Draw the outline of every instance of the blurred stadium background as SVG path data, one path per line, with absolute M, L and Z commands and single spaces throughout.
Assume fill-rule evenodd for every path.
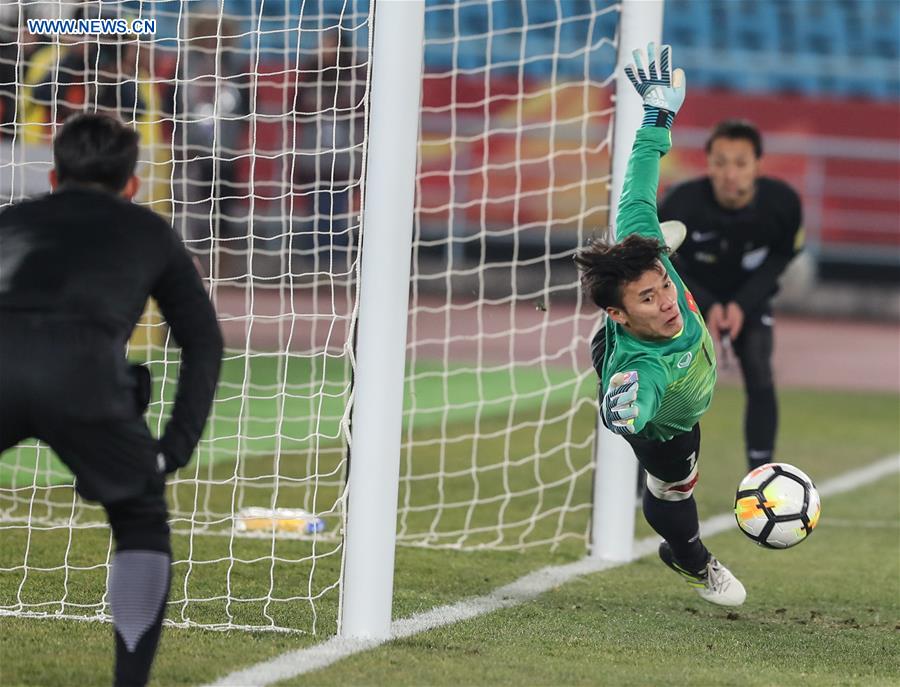
M 900 274 L 900 190 L 900 139 L 898 51 L 900 44 L 900 5 L 890 0 L 668 0 L 662 34 L 691 76 L 691 97 L 680 116 L 675 151 L 665 162 L 663 186 L 704 171 L 703 143 L 710 124 L 734 114 L 754 120 L 765 134 L 764 172 L 787 179 L 803 196 L 810 268 L 821 279 L 869 284 L 873 281 L 895 285 Z M 576 237 L 567 207 L 578 194 L 559 190 L 550 200 L 537 190 L 550 188 L 549 179 L 580 172 L 535 153 L 533 163 L 519 168 L 520 179 L 500 171 L 487 180 L 480 171 L 487 165 L 503 171 L 515 145 L 544 151 L 551 132 L 560 150 L 582 135 L 581 127 L 566 125 L 583 105 L 580 87 L 549 94 L 549 82 L 590 78 L 594 102 L 608 103 L 615 50 L 611 44 L 585 53 L 584 46 L 613 32 L 617 16 L 605 1 L 581 0 L 483 3 L 428 0 L 418 225 L 423 259 L 450 250 L 460 257 L 485 250 L 504 259 L 511 251 L 510 228 L 515 225 L 521 258 L 545 252 L 543 233 L 527 227 L 541 227 L 553 215 L 551 251 L 567 255 Z M 343 26 L 344 65 L 364 66 L 368 33 L 359 20 L 368 8 L 364 1 L 225 0 L 219 45 L 238 74 L 253 71 L 257 113 L 282 112 L 297 86 L 296 65 L 315 57 L 317 29 L 336 22 Z M 286 154 L 303 134 L 272 118 L 250 118 L 235 110 L 240 119 L 231 130 L 241 144 L 230 143 L 229 168 L 237 201 L 231 211 L 250 222 L 250 205 L 259 238 L 281 231 L 268 225 L 287 186 L 298 184 Z M 170 1 L 120 3 L 123 10 L 159 21 L 153 49 L 140 66 L 156 92 L 147 96 L 162 113 L 166 108 L 164 87 L 178 69 L 178 48 L 188 44 L 190 17 L 207 11 L 216 16 L 217 6 L 193 1 L 188 9 Z M 11 121 L 31 110 L 28 92 L 13 93 L 12 84 L 29 82 L 27 72 L 41 56 L 14 40 L 8 27 L 3 45 L 0 112 L 8 141 Z M 522 78 L 530 124 L 518 132 L 502 128 L 485 137 L 485 119 L 514 121 L 516 100 L 503 97 L 519 90 Z M 23 3 L 32 14 L 56 15 L 59 3 Z M 602 141 L 609 119 L 598 119 L 586 133 L 595 141 Z M 4 3 L 0 15 L 11 29 L 17 3 Z M 172 129 L 163 124 L 153 135 L 163 149 Z M 239 89 L 251 88 L 250 79 L 224 76 Z M 606 223 L 602 212 L 589 219 L 599 229 Z M 68 1 L 61 11 L 73 13 L 80 3 Z M 603 150 L 590 164 L 606 165 Z M 453 213 L 451 236 L 447 236 L 447 215 Z M 454 137 L 453 156 L 446 141 Z M 802 297 L 789 302 L 802 308 Z M 485 196 L 488 204 L 470 202 Z M 556 122 L 547 115 L 555 107 Z

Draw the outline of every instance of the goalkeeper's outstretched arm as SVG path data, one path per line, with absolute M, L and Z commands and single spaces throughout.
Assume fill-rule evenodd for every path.
M 686 84 L 683 69 L 671 70 L 671 46 L 663 45 L 657 58 L 655 45 L 651 42 L 647 47 L 647 56 L 639 49 L 633 51 L 634 62 L 625 68 L 625 74 L 643 100 L 643 119 L 630 156 L 616 218 L 617 241 L 633 233 L 663 240 L 658 221 L 656 200 L 659 177 L 660 158 L 671 148 L 670 128 L 685 98 Z

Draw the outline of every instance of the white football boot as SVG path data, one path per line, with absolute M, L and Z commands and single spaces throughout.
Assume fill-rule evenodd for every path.
M 692 572 L 682 568 L 675 560 L 671 549 L 667 542 L 662 542 L 659 547 L 659 555 L 662 561 L 670 568 L 679 574 L 698 594 L 701 598 L 711 603 L 724 606 L 740 606 L 746 600 L 746 591 L 742 583 L 723 565 L 712 555 L 708 561 L 704 570 L 698 573 Z

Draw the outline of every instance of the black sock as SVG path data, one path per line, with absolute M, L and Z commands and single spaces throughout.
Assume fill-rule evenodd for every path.
M 769 385 L 764 387 L 748 387 L 745 420 L 745 439 L 747 450 L 748 468 L 752 469 L 773 461 L 775 440 L 777 428 L 777 401 L 774 387 Z
M 653 529 L 668 542 L 679 565 L 692 572 L 700 572 L 708 561 L 710 554 L 700 539 L 699 532 L 699 522 L 695 499 L 691 496 L 681 501 L 665 501 L 655 497 L 648 489 L 643 496 L 643 511 L 646 519 Z
M 150 669 L 158 646 L 170 581 L 171 556 L 161 551 L 128 549 L 118 551 L 113 560 L 109 584 L 109 593 L 113 616 L 115 643 L 115 687 L 132 687 L 145 685 L 149 678 Z

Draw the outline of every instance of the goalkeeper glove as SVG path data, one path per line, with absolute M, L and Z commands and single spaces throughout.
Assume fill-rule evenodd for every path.
M 626 66 L 624 72 L 643 100 L 644 118 L 641 126 L 663 126 L 670 129 L 676 114 L 684 102 L 686 87 L 684 71 L 680 69 L 670 70 L 671 49 L 670 45 L 662 45 L 658 60 L 655 53 L 655 44 L 651 42 L 647 47 L 648 68 L 644 70 L 645 57 L 642 49 L 633 50 L 634 63 Z
M 177 449 L 175 442 L 171 439 L 171 435 L 165 435 L 157 441 L 157 468 L 159 472 L 172 473 L 181 468 L 185 467 L 191 459 L 193 451 L 189 451 L 186 455 Z
M 635 433 L 634 423 L 639 411 L 636 401 L 638 390 L 638 371 L 633 371 L 614 374 L 604 396 L 601 408 L 601 417 L 605 426 L 613 432 L 622 435 Z
M 156 458 L 157 464 L 157 471 L 160 473 L 170 474 L 184 466 L 170 456 L 159 446 Z

